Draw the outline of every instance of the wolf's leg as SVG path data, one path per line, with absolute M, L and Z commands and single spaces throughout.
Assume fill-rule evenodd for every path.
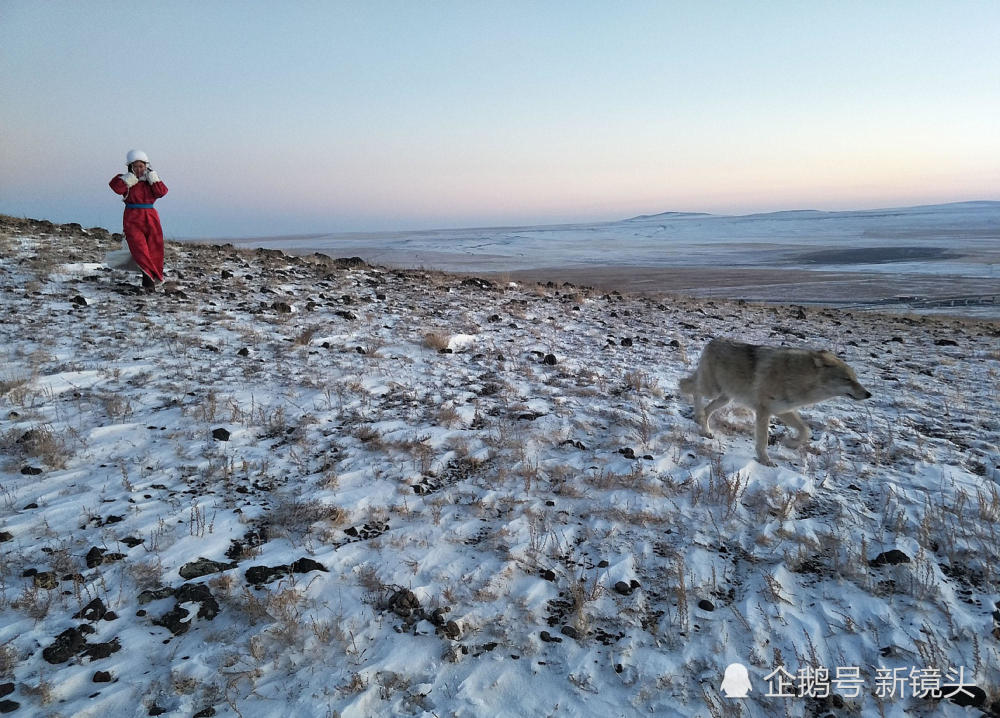
M 755 422 L 755 445 L 757 460 L 762 464 L 768 466 L 774 466 L 767 454 L 768 430 L 770 415 L 764 408 L 758 407 L 755 412 L 756 417 Z
M 785 444 L 793 448 L 797 448 L 802 446 L 810 440 L 811 432 L 808 426 L 797 412 L 790 411 L 779 415 L 778 418 L 796 431 L 796 436 L 785 441 Z
M 703 435 L 709 438 L 714 438 L 709 426 L 709 422 L 712 414 L 716 411 L 722 408 L 728 404 L 730 400 L 726 395 L 721 395 L 710 402 L 704 409 L 699 422 L 701 426 Z

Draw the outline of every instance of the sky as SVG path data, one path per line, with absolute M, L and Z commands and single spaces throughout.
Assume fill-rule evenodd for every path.
M 143 149 L 171 191 L 157 204 L 167 237 L 226 237 L 605 221 L 668 210 L 733 214 L 790 209 L 859 209 L 1000 198 L 1000 2 L 967 0 L 710 2 L 550 0 L 360 0 L 348 2 L 175 1 L 154 3 L 0 0 L 0 213 L 120 229 L 121 201 L 107 186 L 131 148 Z

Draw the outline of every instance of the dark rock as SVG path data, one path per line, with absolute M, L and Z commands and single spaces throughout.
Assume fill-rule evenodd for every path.
M 628 447 L 617 450 L 618 452 L 626 458 L 632 460 L 637 459 L 634 449 Z
M 950 339 L 938 339 L 933 343 L 937 346 L 958 346 L 958 342 L 954 340 Z
M 0 531 L 0 543 L 9 541 L 13 539 L 13 535 L 9 532 L 5 531 Z
M 282 301 L 277 301 L 271 304 L 271 308 L 279 313 L 284 314 L 288 314 L 293 312 L 293 307 L 289 303 Z
M 420 609 L 419 601 L 416 596 L 412 591 L 405 589 L 401 589 L 390 597 L 388 605 L 389 609 L 397 615 L 403 618 L 407 618 L 411 616 Z
M 118 638 L 114 638 L 112 641 L 104 643 L 88 644 L 82 653 L 93 660 L 97 660 L 108 657 L 113 654 L 121 650 L 121 646 Z
M 11 694 L 15 691 L 15 683 L 11 682 L 0 684 L 0 698 L 5 697 Z
M 629 596 L 632 592 L 632 587 L 627 583 L 623 581 L 617 581 L 613 589 L 618 593 L 622 595 Z
M 174 596 L 179 603 L 192 602 L 200 603 L 200 607 L 197 616 L 202 619 L 211 620 L 215 618 L 220 611 L 219 604 L 212 595 L 208 587 L 204 584 L 184 584 L 174 592 Z
M 80 295 L 76 295 L 70 300 L 74 305 L 83 306 L 88 306 L 88 300 L 84 297 Z
M 575 640 L 579 640 L 580 634 L 578 630 L 571 626 L 566 625 L 562 627 L 561 632 L 562 634 Z
M 555 366 L 558 362 L 556 356 L 552 354 L 546 354 L 543 359 L 543 364 L 550 366 Z
M 236 562 L 228 563 L 217 562 L 200 556 L 197 560 L 188 563 L 184 565 L 179 569 L 179 573 L 182 578 L 189 580 L 235 568 L 237 564 Z
M 261 566 L 254 566 L 247 569 L 245 576 L 248 583 L 258 586 L 269 583 L 290 573 L 290 567 L 286 565 L 280 565 L 275 567 Z
M 41 468 L 30 466 L 24 466 L 20 472 L 23 475 L 39 475 L 43 473 L 43 471 Z
M 178 604 L 161 618 L 152 620 L 153 624 L 166 628 L 174 635 L 181 635 L 189 631 L 190 625 L 189 619 L 190 613 Z
M 100 598 L 95 598 L 80 611 L 72 616 L 76 619 L 84 618 L 82 619 L 93 622 L 101 619 L 108 612 L 103 602 Z
M 318 570 L 318 571 L 329 572 L 322 564 L 308 558 L 301 558 L 292 563 L 291 567 L 291 571 L 295 573 L 306 573 Z
M 12 700 L 2 700 L 0 703 L 0 714 L 4 714 L 11 713 L 19 709 L 21 705 L 17 702 Z
M 889 551 L 881 553 L 873 560 L 869 562 L 870 566 L 875 567 L 880 567 L 886 565 L 896 565 L 904 563 L 911 563 L 910 557 L 902 551 L 897 549 L 893 549 Z
M 58 636 L 51 645 L 44 649 L 42 653 L 43 657 L 48 663 L 55 664 L 63 663 L 79 653 L 86 647 L 86 641 L 81 631 L 76 628 L 69 628 Z
M 702 610 L 707 612 L 711 612 L 715 610 L 714 604 L 710 601 L 706 599 L 699 600 L 698 607 Z
M 955 695 L 950 697 L 950 701 L 955 704 L 964 707 L 984 708 L 987 696 L 983 689 L 973 685 L 963 685 L 960 690 L 958 685 L 942 684 L 942 689 L 947 688 L 946 694 L 950 693 L 954 690 L 957 691 Z
M 88 568 L 95 568 L 103 563 L 103 558 L 104 550 L 97 547 L 92 547 L 88 552 L 85 559 Z
M 359 268 L 363 268 L 368 266 L 364 260 L 355 256 L 356 257 L 342 258 L 337 258 L 335 261 L 335 266 L 339 268 L 348 269 Z
M 137 600 L 138 600 L 139 605 L 144 605 L 154 601 L 172 597 L 174 593 L 173 589 L 167 588 L 159 588 L 161 589 L 150 590 L 146 590 L 140 593 Z
M 552 582 L 556 582 L 556 575 L 554 571 L 550 569 L 542 571 L 541 577 L 545 580 Z
M 192 718 L 210 718 L 216 715 L 216 710 L 211 706 L 205 708 L 194 715 Z
M 630 338 L 623 338 L 621 341 L 620 345 L 623 347 L 632 347 L 633 345 L 633 340 Z
M 540 634 L 540 638 L 543 642 L 560 643 L 562 642 L 562 639 L 557 636 L 553 636 L 547 631 L 542 630 Z
M 249 356 L 250 352 L 249 348 L 245 347 L 242 347 L 237 353 L 237 355 L 244 357 L 245 357 Z
M 460 637 L 461 631 L 456 621 L 452 620 L 445 624 L 442 630 L 443 634 L 448 638 L 452 640 L 456 640 Z
M 231 434 L 227 429 L 221 427 L 213 430 L 212 435 L 214 440 L 223 441 L 229 441 Z
M 55 590 L 58 586 L 58 580 L 55 574 L 50 571 L 37 573 L 32 576 L 34 585 L 38 588 L 49 590 Z
M 144 539 L 133 537 L 126 537 L 119 540 L 129 548 L 134 548 L 144 543 Z
M 97 683 L 110 683 L 112 680 L 112 676 L 110 672 L 106 671 L 96 671 L 92 679 L 92 682 Z

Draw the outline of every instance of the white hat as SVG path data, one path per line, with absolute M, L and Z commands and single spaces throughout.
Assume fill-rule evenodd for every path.
M 148 156 L 142 151 L 133 149 L 127 153 L 127 165 L 131 165 L 134 161 L 140 161 L 144 162 L 148 164 L 149 162 Z

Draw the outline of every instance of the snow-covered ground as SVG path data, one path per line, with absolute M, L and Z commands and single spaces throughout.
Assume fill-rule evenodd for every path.
M 323 258 L 184 243 L 168 246 L 169 283 L 150 296 L 99 262 L 117 243 L 104 232 L 3 218 L 0 233 L 3 366 L 0 379 L 0 710 L 31 716 L 880 716 L 967 716 L 1000 710 L 1000 421 L 1000 324 L 990 322 L 596 292 L 566 285 L 509 285 L 429 271 L 400 271 Z M 722 412 L 714 439 L 701 438 L 677 386 L 710 338 L 723 335 L 752 342 L 833 348 L 851 364 L 874 397 L 863 404 L 836 399 L 803 411 L 814 437 L 806 449 L 771 446 L 772 468 L 755 463 L 749 412 Z M 722 680 L 733 663 L 745 665 L 751 692 L 737 680 Z

